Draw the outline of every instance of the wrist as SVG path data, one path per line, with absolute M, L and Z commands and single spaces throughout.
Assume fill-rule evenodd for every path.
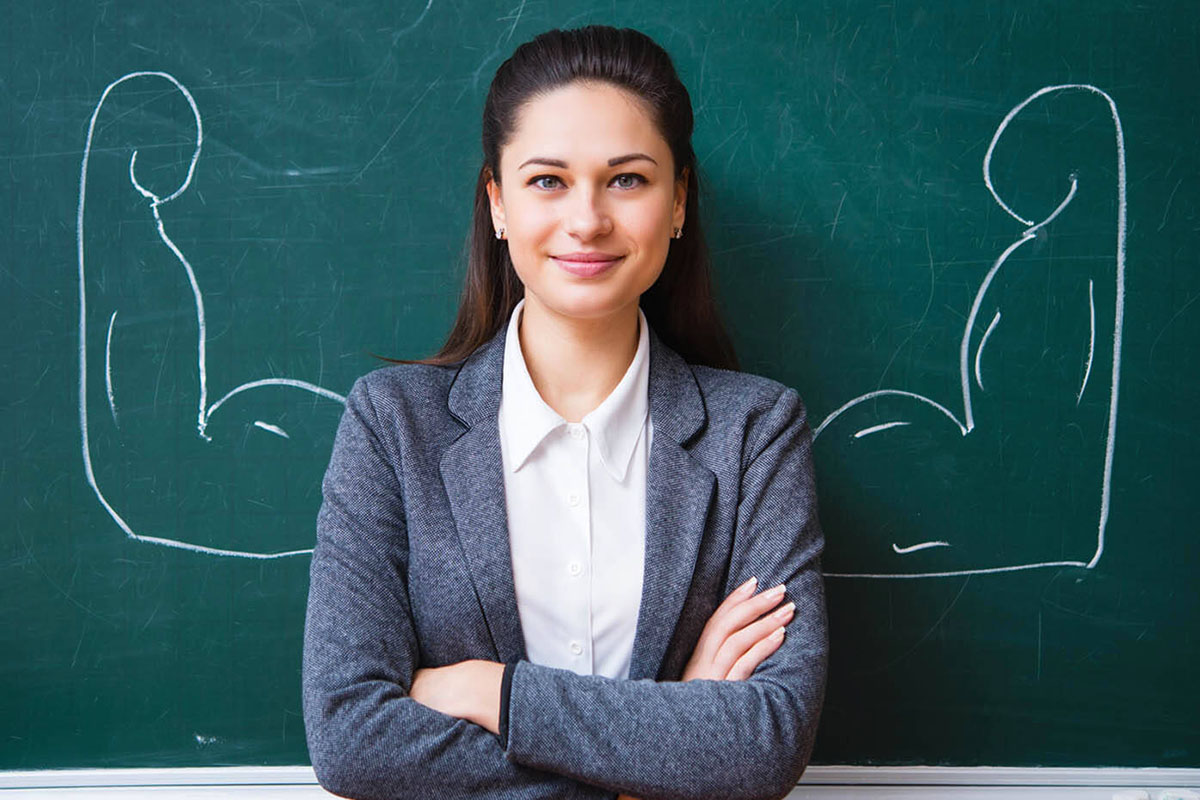
M 483 660 L 476 660 L 470 663 L 472 668 L 471 677 L 470 706 L 468 719 L 495 734 L 499 733 L 501 690 L 505 665 L 501 663 Z

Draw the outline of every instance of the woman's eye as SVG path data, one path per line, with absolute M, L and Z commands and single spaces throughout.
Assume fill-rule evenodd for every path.
M 647 182 L 643 176 L 635 173 L 623 173 L 613 178 L 612 183 L 620 189 L 625 190 L 635 189 Z M 539 175 L 529 180 L 528 185 L 544 190 L 553 190 L 561 187 L 562 183 L 558 177 L 553 175 Z
M 556 187 L 552 184 L 548 185 L 542 182 L 548 181 L 553 182 L 558 182 L 558 177 L 551 175 L 542 175 L 535 177 L 529 181 L 529 185 L 533 185 L 543 189 L 551 189 Z

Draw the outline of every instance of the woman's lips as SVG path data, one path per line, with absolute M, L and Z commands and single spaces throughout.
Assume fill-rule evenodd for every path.
M 613 256 L 609 254 L 589 253 L 580 253 L 554 257 L 555 262 L 564 270 L 578 277 L 593 277 L 606 271 L 624 258 L 621 256 Z

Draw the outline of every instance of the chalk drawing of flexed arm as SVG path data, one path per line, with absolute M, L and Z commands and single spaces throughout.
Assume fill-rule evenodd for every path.
M 1095 567 L 1103 552 L 1109 512 L 1117 414 L 1125 288 L 1126 178 L 1124 133 L 1114 99 L 1097 87 L 1081 84 L 1045 86 L 1011 109 L 997 128 L 983 160 L 983 180 L 995 203 L 1019 225 L 1017 235 L 997 256 L 978 284 L 957 349 L 961 397 L 936 399 L 909 389 L 878 389 L 855 398 L 828 414 L 815 430 L 817 463 L 823 477 L 823 519 L 829 534 L 828 575 L 867 578 L 917 578 L 1003 572 L 1044 567 Z M 996 187 L 992 165 L 1014 121 L 1035 102 L 1043 112 L 1041 131 L 1051 127 L 1050 102 L 1068 94 L 1103 101 L 1115 138 L 1115 181 L 1098 169 L 1083 177 L 1072 167 L 1063 168 L 1061 195 L 1041 200 L 1038 213 L 1019 213 Z M 1010 152 L 1029 152 L 1028 142 Z
M 183 84 L 166 72 L 145 71 L 127 74 L 107 85 L 91 115 L 81 164 L 77 219 L 79 318 L 79 416 L 85 477 L 107 514 L 132 540 L 214 556 L 271 559 L 311 553 L 321 474 L 344 402 L 344 396 L 306 381 L 274 375 L 246 381 L 216 392 L 209 384 L 208 337 L 204 297 L 193 265 L 168 233 L 164 213 L 192 184 L 203 143 L 203 126 L 196 100 Z M 101 113 L 117 87 L 144 101 L 121 114 Z M 161 140 L 134 146 L 120 136 L 130 127 L 154 128 Z M 174 104 L 173 113 L 134 113 L 150 105 Z

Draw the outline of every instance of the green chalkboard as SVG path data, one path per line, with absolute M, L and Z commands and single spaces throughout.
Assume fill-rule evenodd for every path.
M 815 758 L 816 763 L 1200 767 L 1198 557 L 1200 246 L 1196 89 L 1200 71 L 1200 8 L 1191 2 L 837 2 L 748 3 L 304 2 L 204 4 L 8 0 L 0 33 L 0 405 L 0 769 L 307 763 L 299 693 L 300 644 L 320 481 L 346 391 L 383 354 L 414 359 L 435 351 L 456 310 L 484 94 L 493 71 L 517 44 L 544 29 L 596 22 L 639 27 L 665 44 L 692 93 L 717 287 L 744 368 L 797 387 L 810 409 L 827 546 L 832 675 Z

